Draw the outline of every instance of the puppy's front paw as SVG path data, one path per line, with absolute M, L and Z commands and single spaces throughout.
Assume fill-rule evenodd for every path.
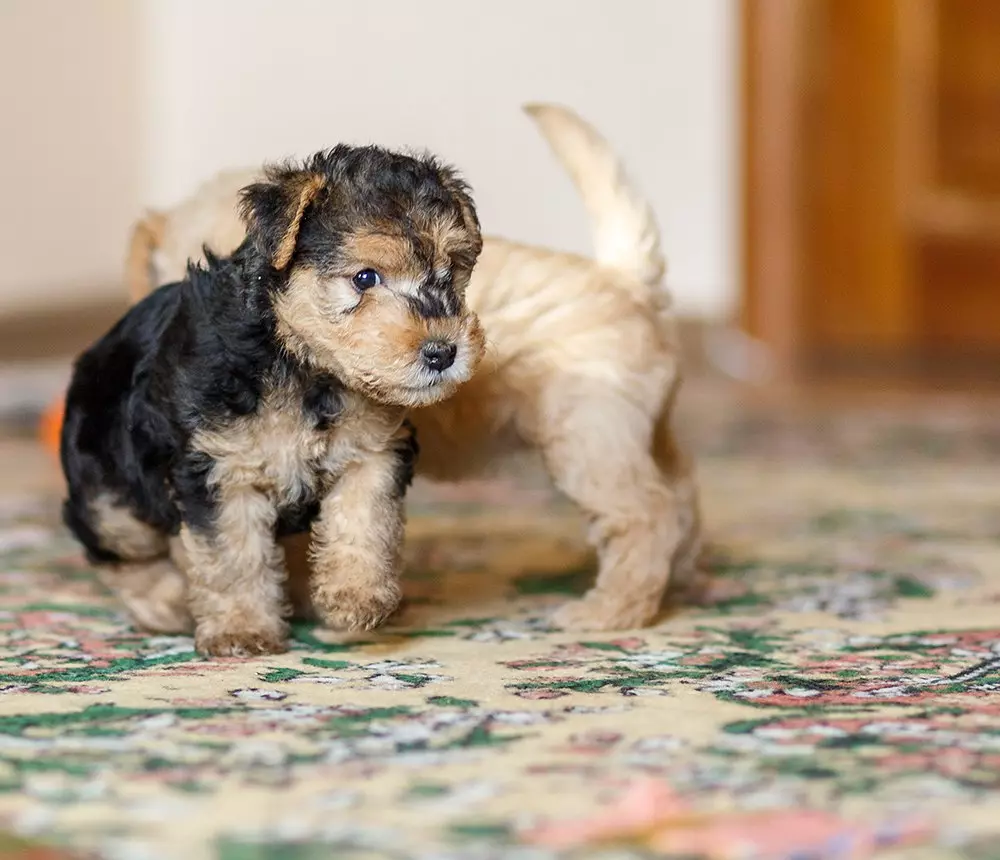
M 271 629 L 230 631 L 214 629 L 209 631 L 199 628 L 195 636 L 195 648 L 201 655 L 215 657 L 239 657 L 243 658 L 284 653 L 288 648 L 284 631 Z
M 644 601 L 624 602 L 613 600 L 593 590 L 580 599 L 565 604 L 553 613 L 552 622 L 556 627 L 569 631 L 615 631 L 628 630 L 648 626 L 654 619 L 657 614 L 659 606 L 657 602 Z
M 370 630 L 383 624 L 400 606 L 402 595 L 399 584 L 395 581 L 387 581 L 375 585 L 361 586 L 333 584 L 315 589 L 313 593 L 313 604 L 328 627 L 352 631 Z

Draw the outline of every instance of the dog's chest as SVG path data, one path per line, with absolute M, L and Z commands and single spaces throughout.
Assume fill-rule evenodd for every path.
M 306 504 L 324 492 L 350 464 L 386 447 L 402 423 L 403 410 L 381 407 L 350 392 L 336 392 L 327 396 L 311 388 L 266 394 L 256 412 L 224 430 L 201 435 L 195 445 L 214 459 L 213 478 L 217 484 L 234 483 L 252 486 L 268 495 L 280 507 Z
M 264 403 L 248 429 L 253 440 L 249 455 L 252 469 L 257 473 L 257 486 L 267 492 L 277 503 L 295 505 L 306 501 L 315 495 L 323 478 L 323 468 L 337 432 L 335 418 L 327 424 L 316 420 L 300 401 L 278 403 L 271 400 Z

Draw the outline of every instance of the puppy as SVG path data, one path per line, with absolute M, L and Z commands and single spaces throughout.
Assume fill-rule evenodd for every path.
M 192 265 L 185 280 L 162 287 L 145 298 L 77 362 L 66 402 L 61 453 L 69 490 L 63 519 L 144 627 L 178 633 L 193 624 L 197 649 L 206 655 L 233 656 L 280 652 L 285 647 L 287 615 L 284 558 L 277 537 L 310 529 L 311 603 L 327 624 L 366 629 L 383 621 L 399 604 L 398 570 L 403 529 L 403 494 L 412 477 L 416 446 L 406 411 L 447 398 L 471 377 L 484 352 L 483 329 L 463 300 L 482 242 L 470 191 L 454 171 L 429 157 L 417 159 L 376 148 L 339 146 L 299 164 L 271 168 L 240 194 L 246 238 L 226 259 L 207 254 L 203 269 Z
M 600 558 L 596 586 L 581 600 L 562 607 L 554 619 L 559 626 L 576 629 L 622 629 L 645 625 L 655 618 L 668 582 L 685 586 L 696 567 L 700 546 L 700 522 L 693 466 L 675 441 L 670 419 L 682 375 L 670 299 L 661 282 L 665 267 L 657 228 L 649 206 L 629 182 L 621 163 L 598 133 L 569 110 L 552 105 L 526 108 L 572 177 L 589 212 L 596 251 L 594 260 L 487 237 L 466 296 L 470 307 L 479 315 L 491 343 L 490 358 L 473 380 L 450 399 L 418 408 L 412 415 L 422 447 L 418 473 L 437 480 L 458 480 L 478 473 L 513 448 L 526 445 L 539 451 L 555 484 L 582 508 L 590 523 L 589 538 Z M 237 245 L 243 233 L 235 212 L 236 192 L 249 174 L 236 172 L 220 176 L 175 210 L 149 215 L 137 226 L 129 256 L 129 286 L 135 300 L 184 269 L 188 258 L 199 259 L 203 242 L 223 252 Z

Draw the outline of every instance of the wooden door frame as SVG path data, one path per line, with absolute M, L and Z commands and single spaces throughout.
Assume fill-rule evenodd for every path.
M 872 36 L 856 44 L 861 76 L 870 75 L 871 86 L 864 104 L 834 97 L 816 78 L 815 58 L 807 51 L 830 50 L 829 62 L 844 62 L 844 43 L 826 44 L 813 29 L 821 24 L 820 3 L 809 0 L 740 0 L 741 17 L 742 123 L 742 177 L 744 285 L 741 319 L 743 330 L 766 348 L 774 379 L 786 380 L 848 368 L 850 373 L 869 366 L 881 374 L 907 356 L 910 334 L 907 287 L 910 261 L 901 237 L 908 204 L 902 193 L 914 186 L 912 173 L 922 168 L 922 154 L 899 146 L 920 136 L 901 133 L 895 124 L 912 115 L 920 88 L 904 85 L 897 59 L 885 46 L 894 40 L 896 0 L 866 0 L 872 4 L 838 18 L 841 27 L 873 27 Z M 856 160 L 860 149 L 871 153 L 851 194 L 858 218 L 850 222 L 833 215 L 827 207 L 830 186 L 816 180 L 828 166 Z M 849 296 L 830 291 L 826 269 L 816 270 L 817 262 L 828 258 L 828 240 L 842 245 L 851 283 L 880 283 L 880 292 Z M 816 111 L 831 112 L 834 124 L 820 142 Z M 861 245 L 873 236 L 879 239 L 879 253 L 859 256 Z M 816 302 L 837 299 L 829 318 Z M 913 102 L 903 111 L 901 98 Z
M 838 15 L 839 27 L 874 24 L 874 39 L 850 47 L 873 81 L 864 106 L 833 100 L 817 74 L 816 45 L 823 45 L 822 63 L 839 59 L 843 71 L 844 42 L 824 43 L 820 29 L 830 9 L 818 0 L 740 0 L 741 123 L 741 203 L 743 278 L 740 323 L 743 330 L 766 348 L 774 378 L 785 381 L 816 375 L 936 376 L 979 377 L 987 365 L 983 353 L 925 341 L 918 289 L 922 249 L 931 238 L 993 238 L 1000 235 L 1000 203 L 953 192 L 936 181 L 935 116 L 936 11 L 945 0 L 871 0 L 862 17 Z M 829 235 L 831 216 L 816 177 L 823 174 L 823 153 L 834 152 L 841 164 L 866 146 L 875 155 L 866 162 L 854 196 L 858 215 L 833 241 L 843 241 L 844 260 L 857 260 L 844 283 L 878 283 L 878 290 L 848 297 L 831 293 L 818 266 L 831 255 L 814 252 Z M 878 237 L 879 255 L 858 257 L 861 235 Z M 829 135 L 818 149 L 816 117 L 832 110 Z M 838 301 L 829 316 L 816 302 L 832 294 Z M 845 301 L 854 304 L 845 316 Z
M 740 320 L 743 330 L 767 348 L 773 376 L 786 380 L 797 375 L 801 333 L 800 278 L 800 179 L 798 159 L 803 105 L 800 59 L 802 44 L 802 0 L 740 0 L 741 136 L 741 210 L 744 271 Z

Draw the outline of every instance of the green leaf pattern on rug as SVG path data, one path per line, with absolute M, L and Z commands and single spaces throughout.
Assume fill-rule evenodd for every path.
M 809 807 L 877 817 L 899 807 L 945 818 L 953 826 L 932 857 L 959 857 L 963 841 L 984 860 L 999 828 L 989 812 L 1000 799 L 1000 595 L 994 574 L 1000 567 L 1000 431 L 976 426 L 958 443 L 941 428 L 937 445 L 888 421 L 783 423 L 770 414 L 747 415 L 722 406 L 701 414 L 701 464 L 714 576 L 694 589 L 689 605 L 671 607 L 656 628 L 625 633 L 575 635 L 551 629 L 549 611 L 589 588 L 596 565 L 581 539 L 585 523 L 532 472 L 514 470 L 499 483 L 439 490 L 418 484 L 411 502 L 404 613 L 387 629 L 355 637 L 295 623 L 290 653 L 257 660 L 203 660 L 186 637 L 149 636 L 133 629 L 58 525 L 52 500 L 19 500 L 0 506 L 0 816 L 26 834 L 44 833 L 58 844 L 114 856 L 227 860 L 361 857 L 555 860 L 556 854 L 519 845 L 519 834 L 539 819 L 590 816 L 634 778 L 651 775 L 669 780 L 696 808 Z

